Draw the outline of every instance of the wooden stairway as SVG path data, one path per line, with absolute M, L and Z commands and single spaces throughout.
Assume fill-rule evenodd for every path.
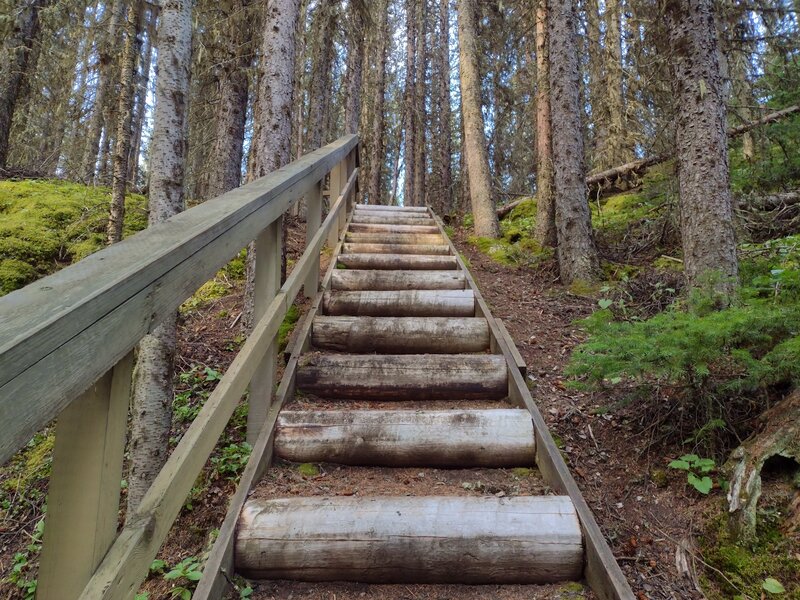
M 534 466 L 537 451 L 531 412 L 507 404 L 513 370 L 520 368 L 504 353 L 498 353 L 485 308 L 479 310 L 475 287 L 439 223 L 426 208 L 356 206 L 327 288 L 310 325 L 310 347 L 298 360 L 295 386 L 304 395 L 338 403 L 334 410 L 283 410 L 278 414 L 273 453 L 286 461 L 382 467 L 499 468 Z M 584 533 L 573 501 L 568 495 L 459 497 L 430 495 L 414 497 L 401 496 L 250 498 L 239 516 L 235 546 L 235 570 L 247 578 L 396 583 L 540 583 L 582 579 L 585 565 Z M 419 408 L 419 401 L 436 402 L 436 408 Z M 465 401 L 474 401 L 480 408 L 464 407 Z

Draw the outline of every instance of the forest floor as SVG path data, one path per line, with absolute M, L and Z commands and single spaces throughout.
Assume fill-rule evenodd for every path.
M 564 372 L 574 348 L 586 338 L 578 321 L 597 311 L 598 297 L 595 291 L 565 288 L 556 281 L 553 259 L 513 264 L 493 258 L 463 229 L 453 229 L 452 234 L 494 315 L 505 322 L 528 366 L 529 385 L 567 462 L 638 598 L 701 598 L 700 586 L 714 598 L 732 597 L 718 582 L 737 570 L 737 549 L 707 547 L 725 512 L 724 494 L 717 488 L 705 497 L 686 484 L 685 473 L 667 468 L 668 463 L 685 452 L 679 438 L 665 437 L 653 425 L 652 414 L 610 390 L 592 392 L 573 390 Z M 184 597 L 194 586 L 189 575 L 199 567 L 226 513 L 226 505 L 250 451 L 244 443 L 245 404 L 237 410 L 154 563 L 139 600 Z M 188 426 L 243 342 L 239 314 L 242 305 L 243 263 L 240 257 L 197 293 L 182 311 L 176 381 L 174 443 Z M 540 493 L 544 485 L 534 472 L 523 475 L 506 469 L 491 473 L 481 469 L 460 471 L 363 469 L 318 465 L 312 473 L 302 473 L 296 465 L 278 462 L 257 493 L 301 495 L 323 491 L 336 494 L 428 493 L 431 485 L 458 494 Z M 0 599 L 33 598 L 53 435 L 50 428 L 41 433 L 0 472 Z M 581 586 L 427 586 L 266 582 L 254 585 L 253 598 L 287 598 L 312 600 L 358 598 L 451 599 L 506 598 L 591 598 L 591 592 Z M 793 490 L 784 477 L 766 475 L 764 505 L 780 505 Z M 287 238 L 289 269 L 303 249 L 304 224 L 292 221 Z M 284 340 L 308 306 L 302 303 L 280 332 Z M 790 598 L 797 598 L 798 581 L 782 579 Z M 800 560 L 799 540 L 788 548 Z M 766 556 L 765 564 L 786 559 Z M 247 582 L 237 581 L 240 590 L 248 590 Z M 307 400 L 300 397 L 293 405 L 302 407 Z M 471 489 L 464 482 L 481 482 Z M 757 579 L 770 572 L 756 572 Z

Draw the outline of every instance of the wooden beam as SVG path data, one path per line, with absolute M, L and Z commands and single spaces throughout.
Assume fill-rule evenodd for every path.
M 314 264 L 315 253 L 319 252 L 330 228 L 338 226 L 339 212 L 346 206 L 344 199 L 340 197 L 282 287 L 213 392 L 170 456 L 142 501 L 136 514 L 132 515 L 83 591 L 82 599 L 90 600 L 109 599 L 127 599 L 133 596 L 147 573 L 150 564 L 168 533 L 199 473 L 217 442 L 241 397 L 262 362 L 270 342 L 275 336 L 289 307 L 296 297 Z
M 247 502 L 240 518 L 235 553 L 237 570 L 246 577 L 256 579 L 291 579 L 309 581 L 353 581 L 379 583 L 449 583 L 472 584 L 503 583 L 541 583 L 580 579 L 583 566 L 583 547 L 579 523 L 569 498 L 564 496 L 492 497 L 313 497 L 270 500 L 254 499 Z
M 348 230 L 353 233 L 368 233 L 391 234 L 412 234 L 419 235 L 439 233 L 438 227 L 426 225 L 403 225 L 383 224 L 351 223 Z
M 275 438 L 275 454 L 283 459 L 299 463 L 322 462 L 353 465 L 400 467 L 473 468 L 500 468 L 534 466 L 535 446 L 532 422 L 528 411 L 519 409 L 481 409 L 477 410 L 459 410 L 425 411 L 409 410 L 285 411 L 279 416 Z
M 345 254 L 374 253 L 389 254 L 447 255 L 451 252 L 449 246 L 442 244 L 436 245 L 430 244 L 424 245 L 402 244 L 387 244 L 377 243 L 371 244 L 350 243 L 343 245 L 342 252 Z
M 240 250 L 281 214 L 357 144 L 357 136 L 346 136 L 265 177 L 184 212 L 17 291 L 0 298 L 0 328 L 4 333 L 0 346 L 0 464 L 123 357 L 148 333 Z
M 427 217 L 424 218 L 416 217 L 372 216 L 363 216 L 363 212 L 353 217 L 352 224 L 382 225 L 394 225 L 417 226 L 432 226 L 436 223 L 431 219 Z
M 63 411 L 57 420 L 52 471 L 49 484 L 43 548 L 38 576 L 37 597 L 42 600 L 76 600 L 116 537 L 119 515 L 121 485 L 133 362 L 132 352 Z
M 306 246 L 310 243 L 320 227 L 322 216 L 322 180 L 320 180 L 306 198 L 307 209 L 306 224 Z M 317 254 L 316 269 L 312 268 L 312 270 L 304 284 L 304 293 L 307 298 L 314 300 L 318 293 L 320 271 L 319 262 L 319 254 Z
M 349 243 L 367 243 L 390 244 L 407 244 L 418 245 L 423 244 L 440 245 L 444 242 L 444 238 L 438 234 L 390 234 L 368 233 L 355 233 L 347 232 L 345 241 Z
M 356 205 L 356 211 L 366 211 L 364 212 L 374 211 L 390 213 L 424 213 L 429 214 L 428 208 L 424 207 L 402 207 L 396 206 L 374 205 Z

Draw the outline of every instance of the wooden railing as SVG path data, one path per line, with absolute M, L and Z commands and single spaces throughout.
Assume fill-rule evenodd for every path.
M 313 299 L 319 291 L 320 252 L 326 240 L 331 247 L 338 241 L 354 202 L 358 176 L 358 137 L 350 134 L 263 178 L 211 200 L 0 299 L 0 464 L 6 461 L 38 431 L 57 418 L 55 445 L 37 595 L 38 599 L 132 598 L 243 394 L 250 387 L 247 440 L 256 440 L 269 410 L 274 386 L 278 329 L 301 288 Z M 123 531 L 117 532 L 134 345 L 252 240 L 256 246 L 254 329 L 219 383 L 167 461 L 134 515 L 128 515 Z M 307 248 L 284 284 L 280 286 L 281 221 L 288 208 L 303 196 L 307 205 Z M 323 184 L 328 178 L 331 208 L 322 223 Z

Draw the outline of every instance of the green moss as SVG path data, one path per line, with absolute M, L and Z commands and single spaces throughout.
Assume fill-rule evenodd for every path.
M 286 348 L 290 336 L 294 328 L 300 317 L 300 311 L 295 305 L 290 306 L 284 319 L 279 329 L 278 338 L 280 351 L 282 351 Z
M 641 271 L 641 267 L 633 265 L 607 262 L 603 262 L 602 267 L 604 278 L 610 281 L 626 281 L 636 276 Z
M 240 251 L 235 258 L 230 261 L 221 271 L 223 273 L 231 280 L 236 281 L 244 281 L 246 272 L 246 262 L 247 252 L 246 248 Z
M 472 214 L 473 213 L 466 213 L 463 218 L 462 222 L 464 227 L 472 227 L 474 224 L 474 218 Z
M 666 471 L 662 469 L 655 469 L 651 472 L 650 477 L 651 479 L 656 486 L 660 488 L 665 488 L 668 484 L 668 477 Z
M 673 258 L 662 256 L 653 261 L 653 265 L 655 268 L 668 271 L 683 272 L 684 268 L 682 260 L 676 260 Z
M 304 463 L 299 465 L 297 469 L 300 474 L 304 477 L 314 477 L 320 474 L 319 468 L 315 465 L 311 463 Z
M 586 589 L 582 583 L 576 582 L 570 582 L 562 585 L 560 591 L 564 594 L 569 598 L 581 597 L 585 594 Z
M 35 499 L 39 494 L 39 490 L 36 484 L 49 478 L 51 470 L 52 455 L 55 439 L 52 430 L 37 434 L 7 465 L 0 468 L 0 478 L 4 479 L 0 495 L 0 508 L 14 510 L 9 501 L 11 497 Z M 18 507 L 25 503 L 17 502 Z
M 222 282 L 218 276 L 213 279 L 205 283 L 187 300 L 180 306 L 179 311 L 183 314 L 187 314 L 197 310 L 208 306 L 215 301 L 226 296 L 231 292 L 231 285 Z
M 0 181 L 0 295 L 10 292 L 69 263 L 80 259 L 104 247 L 110 193 L 109 189 L 56 180 Z M 147 224 L 146 199 L 142 195 L 131 194 L 126 197 L 126 211 L 123 234 L 127 236 L 145 228 Z
M 579 296 L 587 296 L 591 297 L 596 295 L 599 291 L 600 287 L 598 284 L 579 279 L 575 279 L 569 287 L 569 291 L 573 294 Z
M 800 599 L 800 557 L 796 543 L 781 534 L 778 519 L 759 518 L 758 543 L 747 547 L 734 543 L 728 532 L 725 513 L 721 512 L 719 516 L 711 520 L 703 536 L 698 536 L 704 560 L 713 568 L 706 571 L 706 577 L 703 582 L 707 596 L 713 600 L 732 597 L 737 594 L 752 598 L 762 598 L 762 584 L 766 578 L 771 577 L 781 582 L 786 590 L 785 598 Z
M 519 478 L 529 477 L 534 471 L 530 468 L 525 468 L 519 467 L 517 468 L 513 468 L 512 471 L 513 475 Z

